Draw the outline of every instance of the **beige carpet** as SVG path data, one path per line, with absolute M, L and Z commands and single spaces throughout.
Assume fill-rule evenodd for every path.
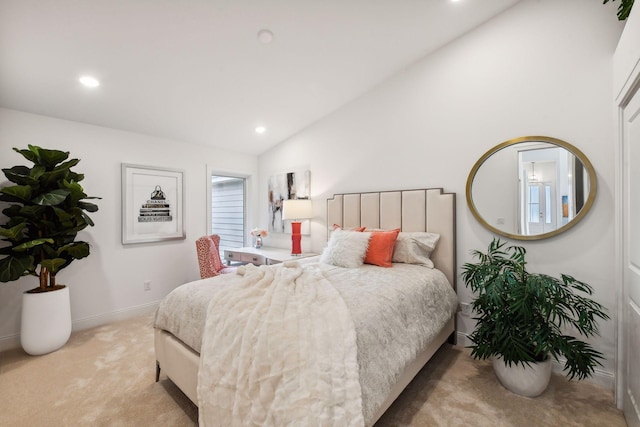
M 47 355 L 32 358 L 19 349 L 0 353 L 0 426 L 197 426 L 197 408 L 165 377 L 155 384 L 155 365 L 151 316 L 147 315 L 73 334 L 65 348 Z M 441 349 L 375 426 L 626 426 L 621 414 L 614 406 L 612 392 L 589 383 L 568 382 L 564 377 L 554 375 L 549 389 L 540 397 L 531 399 L 511 394 L 498 383 L 488 362 L 474 361 L 468 355 L 468 350 L 447 345 Z

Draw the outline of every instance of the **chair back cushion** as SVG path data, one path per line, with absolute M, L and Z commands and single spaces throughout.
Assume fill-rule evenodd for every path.
M 218 275 L 224 268 L 224 267 L 219 254 L 219 245 L 220 237 L 217 235 L 212 235 L 208 236 L 203 236 L 196 240 L 196 246 L 199 266 L 201 278 L 206 278 Z

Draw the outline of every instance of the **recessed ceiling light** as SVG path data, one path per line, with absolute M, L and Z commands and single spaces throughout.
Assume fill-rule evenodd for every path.
M 267 129 L 263 126 L 258 126 L 255 128 L 255 132 L 259 134 L 263 134 L 266 130 Z
M 263 29 L 258 32 L 258 39 L 261 43 L 266 44 L 268 44 L 272 42 L 274 38 L 274 37 L 273 33 L 269 30 L 267 29 Z
M 99 87 L 100 83 L 96 78 L 89 76 L 83 76 L 79 78 L 79 80 L 84 86 L 92 88 Z

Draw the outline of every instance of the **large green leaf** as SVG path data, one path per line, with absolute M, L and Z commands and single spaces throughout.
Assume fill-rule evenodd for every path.
M 6 237 L 8 239 L 12 241 L 16 241 L 23 237 L 23 229 L 27 226 L 26 222 L 23 222 L 10 228 L 0 227 L 0 236 Z
M 0 282 L 8 282 L 16 280 L 34 270 L 35 266 L 33 264 L 33 257 L 29 256 L 15 257 L 17 256 L 9 256 L 0 260 Z
M 59 150 L 45 149 L 37 146 L 37 154 L 38 164 L 42 165 L 48 168 L 51 168 L 60 163 L 66 160 L 69 156 L 69 152 L 64 152 Z M 36 148 L 35 146 L 29 146 L 29 149 Z
M 74 208 L 69 211 L 75 216 L 77 223 L 78 227 L 82 227 L 78 229 L 76 230 L 79 231 L 84 228 L 88 225 L 93 226 L 94 224 L 90 217 L 84 212 L 84 210 L 79 207 Z
M 68 244 L 58 249 L 58 255 L 62 256 L 64 255 L 68 255 L 75 259 L 80 259 L 86 257 L 90 254 L 90 248 L 87 242 L 76 242 L 74 243 Z
M 42 174 L 46 172 L 46 167 L 42 166 L 34 166 L 31 170 L 29 175 L 35 179 L 38 179 Z
M 56 168 L 52 170 L 43 173 L 39 179 L 43 187 L 47 189 L 54 187 L 58 187 L 60 182 L 67 178 L 69 171 L 66 169 L 62 169 Z
M 53 207 L 53 211 L 58 219 L 58 220 L 63 221 L 67 221 L 73 218 L 73 217 L 70 213 L 63 209 L 61 209 L 57 207 Z
M 33 220 L 40 220 L 44 214 L 46 210 L 45 206 L 35 205 L 31 205 L 27 206 L 20 207 L 19 214 L 25 217 L 29 218 Z
M 20 211 L 22 207 L 23 206 L 17 205 L 10 205 L 10 206 L 2 210 L 2 213 L 6 216 L 10 218 L 21 216 Z
M 50 259 L 42 260 L 40 263 L 42 266 L 54 274 L 68 261 L 62 258 L 53 258 L 55 259 Z
M 59 227 L 59 223 L 54 220 L 54 218 L 50 219 L 49 218 L 34 222 L 34 226 L 44 233 L 46 232 L 46 237 L 52 237 L 60 232 Z
M 68 177 L 67 178 L 76 182 L 80 182 L 80 181 L 84 180 L 84 174 L 80 173 L 72 172 L 74 171 L 69 171 Z
M 64 187 L 70 191 L 70 197 L 72 202 L 76 202 L 87 197 L 83 190 L 82 186 L 78 183 L 74 181 L 70 181 L 64 180 L 62 183 Z
M 60 211 L 65 214 L 63 215 L 65 216 L 58 216 L 57 219 L 55 229 L 64 232 L 64 230 L 67 230 L 75 227 L 74 217 L 70 215 L 68 215 L 65 211 L 61 210 Z
M 72 159 L 59 165 L 57 168 L 67 169 L 67 170 L 74 166 L 75 166 L 81 161 L 78 159 Z
M 89 212 L 95 212 L 99 209 L 97 205 L 92 203 L 79 201 L 77 206 L 80 208 L 85 210 Z
M 14 248 L 15 251 L 20 252 L 26 251 L 35 247 L 46 243 L 53 244 L 54 240 L 50 238 L 42 238 L 38 239 L 35 239 L 16 246 Z
M 25 157 L 28 160 L 34 163 L 37 163 L 37 153 L 36 149 L 40 147 L 28 145 L 29 149 L 25 150 L 26 149 L 19 149 L 14 147 L 13 150 L 19 153 Z
M 12 182 L 21 185 L 37 185 L 38 183 L 37 179 L 35 179 L 30 175 L 31 169 L 25 166 L 15 166 L 9 169 L 2 169 L 6 177 Z
M 0 189 L 0 193 L 16 198 L 21 201 L 29 201 L 32 196 L 32 190 L 31 186 L 27 185 L 17 185 L 15 186 L 10 186 Z
M 69 190 L 63 189 L 57 189 L 44 194 L 39 195 L 32 200 L 32 202 L 39 205 L 52 206 L 58 205 L 62 203 L 67 197 L 70 193 Z
M 86 224 L 90 226 L 94 226 L 94 222 L 92 220 L 88 215 L 83 212 L 82 211 L 82 216 Z

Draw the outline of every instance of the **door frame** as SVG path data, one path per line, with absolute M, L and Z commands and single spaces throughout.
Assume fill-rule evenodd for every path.
M 624 243 L 625 223 L 624 211 L 626 204 L 624 199 L 626 188 L 624 184 L 624 135 L 622 131 L 624 127 L 624 118 L 623 111 L 636 93 L 640 93 L 640 62 L 638 62 L 629 76 L 627 83 L 616 97 L 615 102 L 615 131 L 614 148 L 615 172 L 615 202 L 614 225 L 615 242 L 614 244 L 615 278 L 617 297 L 616 315 L 617 319 L 616 340 L 616 364 L 615 387 L 615 397 L 617 408 L 622 410 L 625 398 L 625 380 L 623 376 L 625 372 L 627 344 L 625 334 L 625 308 L 627 292 L 626 285 L 624 278 L 626 266 L 624 260 L 625 252 Z

